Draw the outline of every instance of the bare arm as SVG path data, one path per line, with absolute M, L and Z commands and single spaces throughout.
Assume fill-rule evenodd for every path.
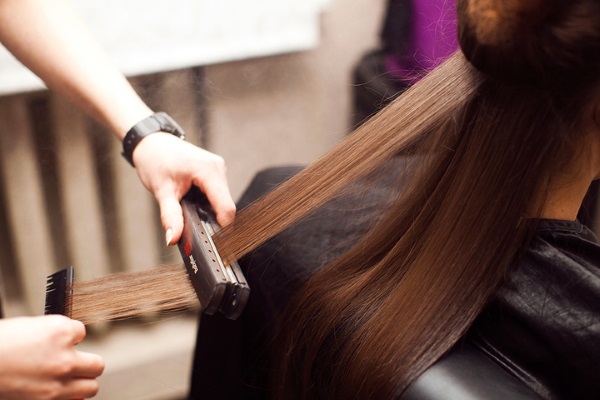
M 77 16 L 64 0 L 0 0 L 0 41 L 25 65 L 45 81 L 48 87 L 70 100 L 88 114 L 110 129 L 120 141 L 135 123 L 154 113 L 140 98 Z M 219 223 L 224 224 L 231 222 L 235 213 L 235 207 L 226 182 L 224 161 L 217 156 L 165 133 L 151 134 L 143 140 L 133 153 L 135 165 L 142 182 L 155 196 L 161 209 L 161 217 L 169 245 L 179 240 L 183 224 L 179 201 L 193 183 L 199 186 L 206 194 L 215 209 Z

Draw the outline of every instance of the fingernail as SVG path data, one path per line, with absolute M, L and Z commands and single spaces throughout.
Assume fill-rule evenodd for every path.
M 169 228 L 166 232 L 166 244 L 168 247 L 171 243 L 173 237 L 173 233 L 171 228 Z

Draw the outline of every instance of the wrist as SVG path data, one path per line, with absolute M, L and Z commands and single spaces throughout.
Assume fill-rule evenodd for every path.
M 133 153 L 138 144 L 148 135 L 158 132 L 164 132 L 169 133 L 184 140 L 185 133 L 181 127 L 167 114 L 163 112 L 159 112 L 145 118 L 137 123 L 128 131 L 123 139 L 123 150 L 122 155 L 131 165 L 135 167 L 133 160 Z

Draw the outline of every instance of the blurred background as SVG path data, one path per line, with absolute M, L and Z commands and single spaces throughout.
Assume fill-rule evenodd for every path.
M 256 172 L 266 166 L 309 163 L 345 137 L 353 124 L 353 70 L 364 53 L 377 46 L 386 0 L 102 0 L 72 0 L 75 7 L 148 104 L 173 116 L 188 133 L 188 140 L 224 157 L 228 167 L 228 177 L 233 194 L 236 199 Z M 155 200 L 142 186 L 134 171 L 120 155 L 121 144 L 68 103 L 45 90 L 42 83 L 1 48 L 0 55 L 0 238 L 0 267 L 3 277 L 3 303 L 6 316 L 43 314 L 46 275 L 73 264 L 77 279 L 85 280 L 120 271 L 143 270 L 164 263 L 181 262 L 176 249 L 165 248 Z M 107 368 L 101 379 L 100 399 L 181 399 L 186 394 L 196 328 L 196 316 L 191 313 L 160 320 L 152 317 L 90 328 L 89 338 L 80 346 L 105 356 Z

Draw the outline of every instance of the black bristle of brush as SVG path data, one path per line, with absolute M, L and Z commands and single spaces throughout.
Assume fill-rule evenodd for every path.
M 59 314 L 71 317 L 74 271 L 74 267 L 70 266 L 47 277 L 45 308 L 44 314 L 48 315 L 53 314 Z

